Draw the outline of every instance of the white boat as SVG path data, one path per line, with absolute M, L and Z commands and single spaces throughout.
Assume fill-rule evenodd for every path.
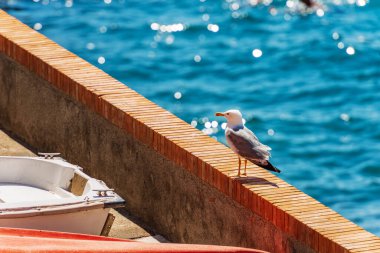
M 114 191 L 106 186 L 104 182 L 90 177 L 84 173 L 80 167 L 69 163 L 60 158 L 53 157 L 57 154 L 43 154 L 45 157 L 26 157 L 0 156 L 0 227 L 26 228 L 98 235 L 107 235 L 113 220 L 109 212 L 110 208 L 124 206 L 124 201 Z

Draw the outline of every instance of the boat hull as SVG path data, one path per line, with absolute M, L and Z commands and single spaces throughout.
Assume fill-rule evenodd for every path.
M 224 246 L 204 245 L 179 244 L 163 243 L 145 243 L 128 240 L 96 236 L 76 234 L 31 230 L 19 229 L 0 228 L 0 252 L 33 252 L 75 252 L 79 253 L 86 252 L 90 252 L 94 253 L 103 252 L 115 253 L 122 252 L 138 253 L 149 252 L 163 252 L 182 253 L 186 252 L 190 253 L 194 252 L 215 253 L 213 252 L 266 253 L 268 252 L 258 250 L 245 248 Z
M 98 208 L 79 211 L 77 210 L 70 212 L 70 210 L 65 210 L 65 212 L 59 213 L 37 213 L 39 212 L 29 214 L 27 217 L 16 217 L 0 218 L 0 227 L 21 228 L 45 230 L 87 234 L 96 235 L 100 235 L 102 231 L 105 221 L 109 212 L 109 208 Z

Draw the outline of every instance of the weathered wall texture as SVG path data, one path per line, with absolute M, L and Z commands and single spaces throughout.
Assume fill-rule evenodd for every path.
M 236 178 L 237 158 L 232 151 L 101 71 L 0 10 L 0 126 L 14 133 L 39 151 L 61 152 L 66 159 L 85 168 L 88 173 L 105 181 L 126 199 L 128 209 L 173 242 L 221 244 L 253 247 L 273 252 L 317 252 L 332 253 L 355 252 L 380 252 L 380 238 L 366 231 L 274 175 L 250 163 L 247 168 L 248 177 Z
M 246 246 L 276 252 L 314 252 L 282 232 L 273 225 L 235 202 L 187 171 L 177 166 L 147 146 L 141 143 L 97 114 L 91 111 L 55 88 L 51 85 L 4 55 L 0 53 L 0 125 L 16 134 L 39 151 L 50 152 L 61 152 L 66 159 L 83 167 L 92 176 L 100 178 L 113 187 L 127 201 L 127 209 L 142 219 L 173 242 L 201 243 Z

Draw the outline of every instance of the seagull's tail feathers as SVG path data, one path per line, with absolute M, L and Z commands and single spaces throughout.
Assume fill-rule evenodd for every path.
M 268 170 L 273 171 L 279 173 L 281 172 L 279 169 L 274 166 L 273 166 L 268 160 L 266 165 L 259 165 L 262 167 Z

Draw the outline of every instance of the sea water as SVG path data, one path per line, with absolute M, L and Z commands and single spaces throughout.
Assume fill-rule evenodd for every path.
M 305 192 L 373 233 L 380 235 L 380 24 L 380 1 L 354 0 L 336 0 L 319 2 L 324 6 L 311 11 L 306 9 L 298 1 L 252 0 L 144 0 L 65 1 L 41 0 L 0 0 L 1 7 L 25 23 L 96 66 L 212 137 L 225 144 L 223 118 L 216 118 L 213 113 L 233 108 L 243 111 L 247 126 L 253 130 L 262 142 L 273 148 L 271 162 L 283 171 L 279 176 Z

